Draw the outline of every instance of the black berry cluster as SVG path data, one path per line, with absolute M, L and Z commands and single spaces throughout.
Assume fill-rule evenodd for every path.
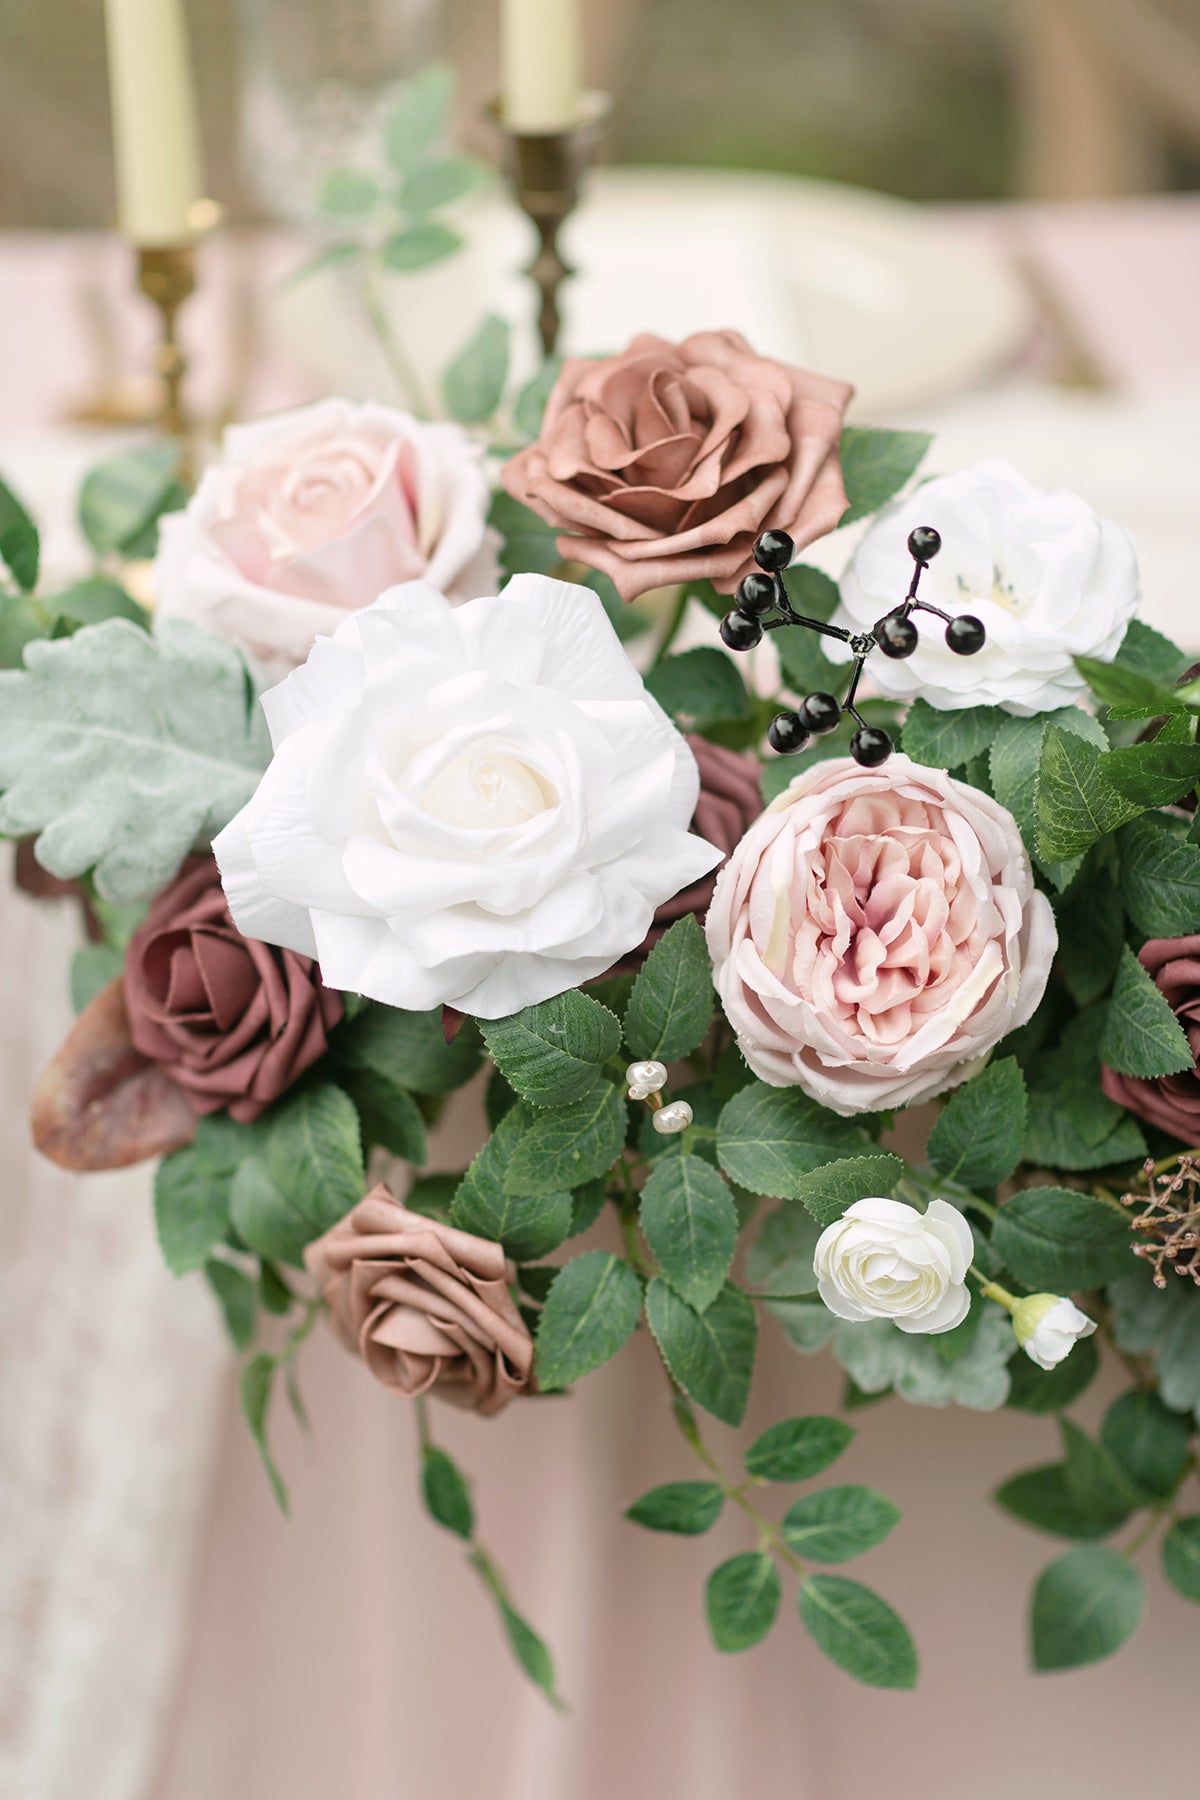
M 914 528 L 907 541 L 915 566 L 908 591 L 902 602 L 875 624 L 870 633 L 856 633 L 795 612 L 781 577 L 794 555 L 794 541 L 784 532 L 770 529 L 756 540 L 753 554 L 759 570 L 746 575 L 735 592 L 735 608 L 720 621 L 721 638 L 731 650 L 748 651 L 760 642 L 764 631 L 797 624 L 848 644 L 855 662 L 844 698 L 820 691 L 807 695 L 795 710 L 782 712 L 772 721 L 767 734 L 771 747 L 783 755 L 803 751 L 813 736 L 833 731 L 846 714 L 858 724 L 849 744 L 850 753 L 863 767 L 879 767 L 893 751 L 890 734 L 865 722 L 854 703 L 866 659 L 876 647 L 892 660 L 911 657 L 920 639 L 912 614 L 922 610 L 945 620 L 945 642 L 958 655 L 972 655 L 982 648 L 987 638 L 982 622 L 972 615 L 951 616 L 917 597 L 921 575 L 942 546 L 939 532 L 928 526 Z

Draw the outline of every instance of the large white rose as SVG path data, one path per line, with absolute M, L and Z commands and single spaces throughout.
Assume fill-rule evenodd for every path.
M 643 939 L 658 905 L 714 868 L 721 851 L 688 831 L 699 788 L 695 759 L 626 657 L 597 597 L 589 590 L 535 575 L 519 575 L 500 594 L 455 607 L 424 582 L 393 589 L 316 643 L 306 664 L 263 698 L 276 753 L 254 797 L 214 843 L 231 911 L 244 934 L 316 956 L 326 984 L 412 1011 L 445 1004 L 482 1017 L 500 1017 L 599 975 Z
M 1071 658 L 1083 653 L 1106 661 L 1114 656 L 1140 600 L 1136 557 L 1130 533 L 1101 517 L 1069 490 L 1044 492 L 1032 486 L 1008 461 L 991 460 L 965 471 L 931 480 L 883 510 L 857 549 L 842 580 L 838 623 L 866 631 L 903 599 L 913 568 L 906 541 L 914 526 L 930 525 L 940 533 L 943 545 L 922 576 L 919 596 L 949 613 L 975 614 L 986 628 L 986 645 L 974 655 L 958 656 L 946 646 L 943 623 L 926 612 L 913 615 L 921 640 L 911 658 L 893 661 L 876 651 L 869 663 L 870 678 L 880 693 L 899 698 L 918 696 L 943 710 L 988 704 L 1025 716 L 1071 704 L 1086 690 Z
M 186 510 L 163 519 L 154 582 L 159 613 L 183 616 L 242 646 L 270 673 L 280 677 L 305 659 L 316 636 L 333 632 L 348 611 L 359 610 L 392 585 L 422 578 L 455 601 L 493 592 L 497 583 L 496 538 L 486 524 L 490 496 L 483 453 L 456 424 L 426 424 L 391 407 L 332 399 L 227 430 L 218 462 L 206 470 Z
M 971 1300 L 964 1282 L 974 1253 L 973 1235 L 964 1216 L 951 1204 L 935 1198 L 922 1215 L 915 1207 L 887 1198 L 866 1197 L 852 1204 L 843 1216 L 820 1235 L 813 1258 L 821 1300 L 837 1317 L 857 1322 L 885 1317 L 904 1332 L 930 1334 L 950 1330 L 965 1318 Z

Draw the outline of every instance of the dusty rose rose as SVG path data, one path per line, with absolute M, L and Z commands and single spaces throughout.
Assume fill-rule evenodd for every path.
M 130 943 L 125 962 L 124 993 L 133 1045 L 183 1090 L 196 1115 L 226 1109 L 238 1121 L 253 1121 L 326 1051 L 328 1031 L 343 1017 L 342 997 L 321 985 L 316 965 L 310 958 L 243 937 L 232 921 L 213 857 L 193 857 L 159 897 Z
M 423 578 L 455 602 L 496 590 L 496 534 L 486 526 L 490 495 L 482 450 L 455 424 L 421 422 L 391 407 L 333 399 L 227 430 L 219 460 L 205 472 L 187 510 L 163 519 L 154 582 L 159 613 L 186 617 L 245 648 L 269 672 L 280 678 L 304 661 L 317 635 L 331 635 L 348 612 L 363 608 L 390 586 Z
M 1129 1076 L 1102 1065 L 1101 1084 L 1106 1096 L 1189 1147 L 1200 1145 L 1200 933 L 1170 940 L 1150 939 L 1139 952 L 1139 960 L 1171 1006 L 1188 1039 L 1196 1067 L 1152 1080 Z
M 841 1115 L 892 1108 L 930 1097 L 968 1077 L 1003 1036 L 1029 1019 L 1043 995 L 1057 941 L 1050 902 L 1034 888 L 1029 861 L 1012 815 L 983 793 L 897 753 L 879 770 L 864 770 L 848 758 L 819 762 L 804 771 L 751 829 L 721 873 L 706 925 L 718 992 L 749 1066 L 771 1086 L 796 1085 Z
M 551 393 L 538 440 L 506 463 L 501 476 L 507 491 L 565 534 L 557 542 L 561 553 L 609 575 L 626 601 L 660 585 L 705 578 L 726 593 L 752 568 L 753 539 L 768 527 L 786 530 L 801 548 L 833 529 L 847 505 L 838 453 L 843 414 L 852 387 L 755 354 L 738 332 L 699 332 L 677 345 L 641 334 L 619 355 L 601 360 L 568 359 Z
M 378 1184 L 354 1210 L 305 1251 L 306 1266 L 323 1291 L 337 1336 L 385 1387 L 407 1398 L 433 1392 L 441 1398 L 489 1417 L 530 1384 L 533 1361 L 532 1339 L 509 1293 L 502 1246 L 409 1211 Z

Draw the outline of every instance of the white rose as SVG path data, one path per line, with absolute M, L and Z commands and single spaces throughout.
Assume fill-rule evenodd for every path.
M 325 984 L 412 1011 L 446 1004 L 479 1017 L 500 1017 L 598 976 L 643 939 L 658 905 L 714 868 L 722 852 L 688 831 L 700 786 L 695 759 L 626 657 L 597 596 L 589 590 L 535 575 L 519 575 L 500 594 L 455 607 L 423 582 L 391 590 L 315 644 L 307 663 L 262 699 L 276 752 L 255 795 L 213 845 L 232 912 L 244 934 L 318 957 Z
M 856 1322 L 886 1318 L 908 1333 L 932 1334 L 951 1330 L 966 1316 L 971 1301 L 964 1281 L 975 1250 L 968 1222 L 954 1206 L 935 1198 L 923 1214 L 912 1206 L 886 1198 L 867 1197 L 852 1204 L 843 1216 L 820 1235 L 813 1258 L 821 1300 L 838 1317 Z
M 1038 1294 L 1018 1299 L 1012 1307 L 1013 1330 L 1018 1342 L 1032 1360 L 1043 1369 L 1051 1370 L 1064 1360 L 1078 1340 L 1093 1335 L 1097 1325 L 1068 1298 L 1049 1294 Z
M 497 581 L 495 535 L 486 525 L 490 494 L 483 453 L 456 424 L 425 424 L 394 408 L 332 399 L 226 431 L 219 461 L 206 470 L 186 511 L 163 518 L 155 577 L 157 608 L 162 615 L 181 615 L 242 646 L 269 672 L 280 677 L 305 659 L 316 636 L 333 633 L 348 611 L 358 610 L 395 584 L 423 578 L 455 601 L 494 591 Z
M 911 658 L 893 661 L 876 651 L 868 668 L 877 691 L 899 699 L 920 696 L 939 709 L 991 704 L 1023 717 L 1074 703 L 1086 688 L 1071 659 L 1081 653 L 1107 661 L 1115 655 L 1140 599 L 1134 544 L 1129 532 L 1101 517 L 1065 488 L 1048 493 L 1033 487 L 1008 461 L 994 460 L 930 481 L 884 509 L 857 549 L 842 580 L 838 623 L 867 631 L 904 597 L 913 568 L 906 540 L 914 526 L 930 525 L 940 533 L 943 545 L 922 576 L 919 596 L 950 614 L 976 615 L 986 628 L 986 646 L 974 655 L 958 656 L 946 646 L 943 622 L 926 612 L 913 614 L 921 641 Z

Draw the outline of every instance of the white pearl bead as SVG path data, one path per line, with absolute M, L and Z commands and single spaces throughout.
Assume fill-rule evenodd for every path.
M 626 1078 L 629 1088 L 629 1098 L 636 1100 L 643 1100 L 660 1091 L 666 1084 L 669 1075 L 666 1066 L 659 1061 L 644 1060 L 632 1063 L 627 1067 Z
M 689 1127 L 693 1120 L 693 1111 L 689 1103 L 680 1099 L 661 1108 L 652 1115 L 654 1129 L 663 1134 L 673 1134 L 681 1132 Z

